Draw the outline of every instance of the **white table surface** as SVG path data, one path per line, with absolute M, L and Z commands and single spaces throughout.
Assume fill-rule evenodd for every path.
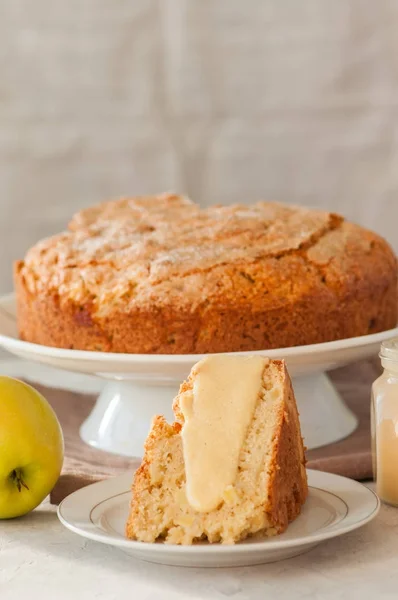
M 186 569 L 154 565 L 136 560 L 118 550 L 86 540 L 63 528 L 56 516 L 55 508 L 46 503 L 24 518 L 0 522 L 0 600 L 38 599 L 81 600 L 130 598 L 134 600 L 197 599 L 215 600 L 225 598 L 244 600 L 275 598 L 279 600 L 291 599 L 354 600 L 355 596 L 362 600 L 383 598 L 395 600 L 398 596 L 398 510 L 384 505 L 379 515 L 372 523 L 357 531 L 324 543 L 308 553 L 290 560 L 262 566 L 228 569 Z M 24 375 L 46 383 L 66 382 L 61 373 L 14 361 L 0 361 L 0 374 Z M 68 385 L 84 387 L 92 391 L 99 386 L 95 381 L 68 377 Z

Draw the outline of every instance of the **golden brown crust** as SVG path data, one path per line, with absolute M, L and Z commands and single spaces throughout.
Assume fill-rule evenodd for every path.
M 332 214 L 270 203 L 258 203 L 252 206 L 212 207 L 203 211 L 184 197 L 164 195 L 152 198 L 126 199 L 101 205 L 74 215 L 69 231 L 39 243 L 14 268 L 20 338 L 45 345 L 112 352 L 143 353 L 202 353 L 266 349 L 316 343 L 368 334 L 395 327 L 397 320 L 397 260 L 387 243 L 379 237 Z
M 279 433 L 273 450 L 274 456 L 271 464 L 273 473 L 269 503 L 265 510 L 269 512 L 269 517 L 279 532 L 283 532 L 291 522 L 300 514 L 302 505 L 304 504 L 308 494 L 308 487 L 305 469 L 305 462 L 304 447 L 302 442 L 298 411 L 290 378 L 287 372 L 285 364 L 281 361 L 281 368 L 284 372 L 286 402 L 281 416 Z

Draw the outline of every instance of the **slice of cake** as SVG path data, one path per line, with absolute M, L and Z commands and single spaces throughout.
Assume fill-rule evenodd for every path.
M 156 416 L 145 444 L 145 452 L 142 463 L 134 476 L 130 512 L 126 528 L 127 537 L 146 542 L 154 542 L 159 539 L 176 544 L 191 544 L 199 539 L 214 542 L 233 543 L 257 533 L 269 536 L 283 532 L 290 521 L 297 517 L 308 493 L 304 451 L 295 399 L 290 379 L 283 361 L 254 356 L 211 355 L 203 359 L 193 367 L 187 380 L 181 386 L 173 405 L 176 421 L 170 426 L 162 416 Z

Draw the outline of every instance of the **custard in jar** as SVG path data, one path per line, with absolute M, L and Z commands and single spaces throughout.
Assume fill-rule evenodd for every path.
M 374 383 L 372 387 L 371 414 L 372 456 L 374 478 L 376 482 L 376 491 L 381 500 L 391 505 L 398 506 L 398 338 L 382 343 L 380 356 L 383 369 L 383 373 Z

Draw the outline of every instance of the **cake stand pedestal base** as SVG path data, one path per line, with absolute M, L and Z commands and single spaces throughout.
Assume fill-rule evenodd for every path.
M 100 395 L 93 410 L 80 429 L 80 434 L 83 440 L 90 445 L 103 450 L 122 455 L 136 457 L 142 456 L 144 442 L 147 436 L 152 417 L 156 414 L 164 415 L 169 422 L 173 422 L 172 401 L 178 391 L 179 383 L 168 380 L 153 382 L 146 380 L 141 383 L 122 378 L 108 383 Z M 349 436 L 357 428 L 357 419 L 345 404 L 325 373 L 320 373 L 292 378 L 300 416 L 302 432 L 307 448 L 311 449 L 330 444 Z

